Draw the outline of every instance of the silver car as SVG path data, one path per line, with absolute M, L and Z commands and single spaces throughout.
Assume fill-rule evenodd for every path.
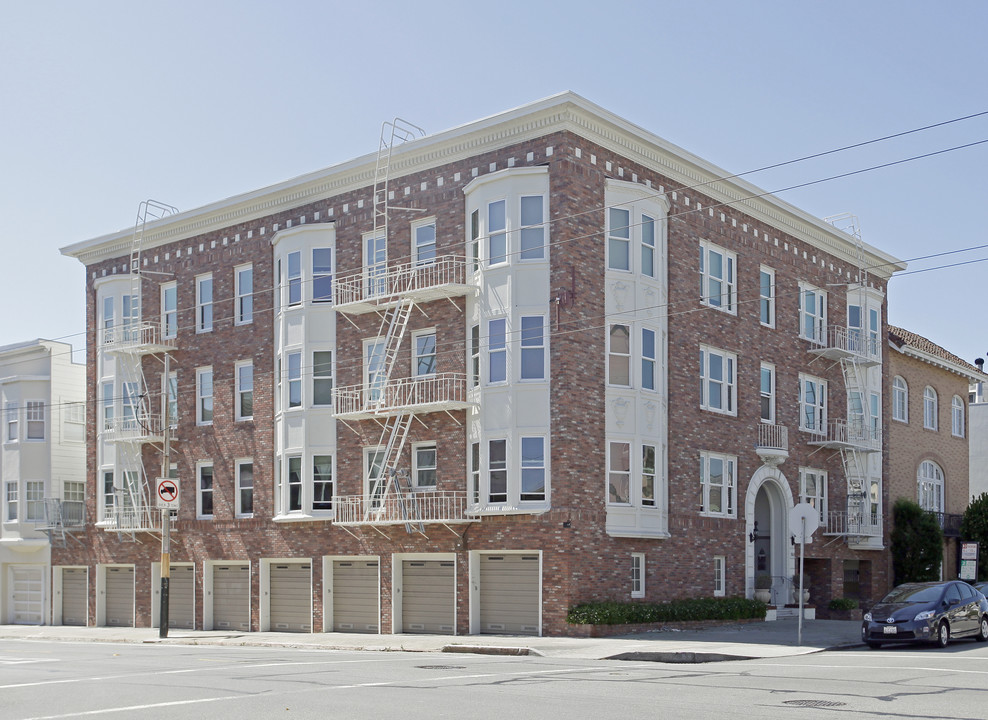
M 919 642 L 932 642 L 944 648 L 952 638 L 971 637 L 980 642 L 988 640 L 988 601 L 983 594 L 963 581 L 943 581 L 941 582 L 909 583 L 897 586 L 867 613 L 863 617 L 861 632 L 863 641 L 874 649 L 886 643 Z

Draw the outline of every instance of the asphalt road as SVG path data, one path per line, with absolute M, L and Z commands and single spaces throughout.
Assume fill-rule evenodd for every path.
M 836 651 L 795 657 L 693 665 L 452 654 L 124 644 L 6 641 L 0 647 L 0 719 L 13 720 L 68 718 L 337 718 L 456 719 L 591 718 L 602 720 L 648 717 L 714 719 L 739 715 L 792 720 L 844 717 L 935 718 L 983 720 L 988 716 L 988 646 L 960 640 L 944 651 L 929 647 Z

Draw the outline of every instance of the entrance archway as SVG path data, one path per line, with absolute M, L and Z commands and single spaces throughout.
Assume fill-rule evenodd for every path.
M 788 512 L 794 505 L 793 497 L 787 480 L 781 471 L 771 466 L 763 465 L 753 475 L 748 485 L 745 503 L 746 533 L 746 596 L 752 599 L 755 586 L 755 577 L 766 574 L 772 578 L 772 602 L 777 605 L 790 602 L 790 579 L 794 571 L 794 555 L 788 525 Z

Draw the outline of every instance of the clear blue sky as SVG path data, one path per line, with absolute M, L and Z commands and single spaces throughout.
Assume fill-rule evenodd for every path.
M 60 256 L 59 247 L 132 226 L 141 200 L 152 198 L 187 210 L 377 150 L 381 122 L 398 115 L 433 133 L 569 89 L 733 173 L 988 110 L 988 2 L 843 1 L 653 0 L 649 2 L 405 2 L 107 1 L 0 0 L 0 304 L 0 345 L 45 336 L 84 346 L 84 272 L 79 262 Z M 820 217 L 847 212 L 857 214 L 865 241 L 907 261 L 911 271 L 988 258 L 988 248 L 922 261 L 919 257 L 985 244 L 987 144 L 781 193 L 780 197 Z M 969 361 L 988 354 L 983 283 L 988 261 L 893 278 L 890 291 L 890 321 L 929 338 Z M 988 115 L 906 137 L 747 177 L 769 191 L 988 138 Z

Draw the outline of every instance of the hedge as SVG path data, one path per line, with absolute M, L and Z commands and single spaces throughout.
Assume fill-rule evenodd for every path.
M 566 622 L 573 624 L 605 625 L 718 620 L 763 619 L 766 614 L 766 604 L 760 601 L 736 597 L 724 598 L 700 598 L 680 600 L 663 603 L 623 602 L 610 601 L 582 603 L 569 609 Z

